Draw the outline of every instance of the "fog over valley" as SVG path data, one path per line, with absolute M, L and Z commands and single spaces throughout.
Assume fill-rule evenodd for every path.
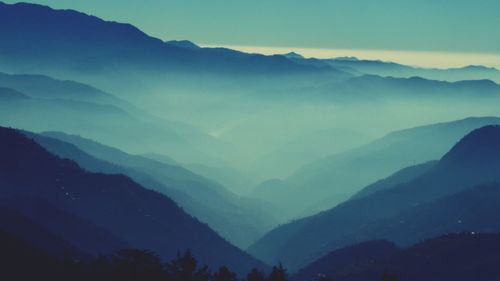
M 141 30 L 132 23 L 100 18 L 99 13 L 110 14 L 102 4 L 63 4 L 56 1 L 36 1 L 50 6 L 27 3 L 0 3 L 0 246 L 6 249 L 0 256 L 0 269 L 5 269 L 7 280 L 32 280 L 35 276 L 55 280 L 282 281 L 393 280 L 497 280 L 500 272 L 494 264 L 500 260 L 498 212 L 500 208 L 500 70 L 485 64 L 427 67 L 352 56 L 332 57 L 314 56 L 298 52 L 268 53 L 291 48 L 267 48 L 264 55 L 256 49 L 221 47 L 239 44 L 201 44 L 181 38 L 158 39 L 156 29 Z M 33 271 L 22 273 L 23 263 Z M 449 54 L 467 51 L 450 49 Z M 449 46 L 436 39 L 435 45 Z M 356 24 L 351 32 L 361 32 Z M 438 48 L 434 55 L 446 52 Z M 99 11 L 96 15 L 82 12 Z

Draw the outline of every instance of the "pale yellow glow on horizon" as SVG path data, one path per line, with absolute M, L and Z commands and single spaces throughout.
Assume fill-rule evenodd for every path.
M 389 61 L 414 66 L 430 68 L 450 68 L 461 67 L 471 65 L 481 65 L 500 69 L 500 54 L 476 53 L 443 52 L 421 51 L 378 50 L 344 49 L 299 48 L 289 47 L 244 46 L 240 45 L 201 45 L 204 47 L 223 47 L 249 53 L 258 53 L 266 55 L 283 54 L 291 52 L 295 52 L 305 57 L 324 58 L 349 57 L 356 57 L 360 59 Z

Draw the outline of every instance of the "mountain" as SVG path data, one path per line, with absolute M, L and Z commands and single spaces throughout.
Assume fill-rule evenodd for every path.
M 362 73 L 383 76 L 388 76 L 404 78 L 408 78 L 413 76 L 417 76 L 428 79 L 437 80 L 443 80 L 452 82 L 464 80 L 473 80 L 488 79 L 500 84 L 500 71 L 495 68 L 476 65 L 472 65 L 456 68 L 439 69 L 435 68 L 425 68 L 409 66 L 391 62 L 364 60 L 348 60 L 340 58 L 327 60 L 326 63 L 335 67 L 344 68 L 348 67 Z
M 114 84 L 112 88 L 125 90 L 152 78 L 166 77 L 165 73 L 176 74 L 217 73 L 230 75 L 241 74 L 250 74 L 255 75 L 321 73 L 323 69 L 297 64 L 281 56 L 268 56 L 244 53 L 222 48 L 197 48 L 184 41 L 165 42 L 149 36 L 130 24 L 125 24 L 103 20 L 93 16 L 71 10 L 55 10 L 45 6 L 24 3 L 10 4 L 0 3 L 0 40 L 4 43 L 0 47 L 0 57 L 4 62 L 3 69 L 15 73 L 45 73 L 55 77 L 74 78 L 85 75 L 91 83 L 107 90 L 110 88 L 101 86 Z M 124 86 L 119 77 L 129 77 L 128 85 Z M 114 82 L 105 82 L 108 78 Z M 97 75 L 104 75 L 100 79 Z
M 462 137 L 472 130 L 488 124 L 500 124 L 500 119 L 495 117 L 478 117 L 417 127 L 393 132 L 381 138 L 359 147 L 348 151 L 332 155 L 303 166 L 286 179 L 282 185 L 290 186 L 285 193 L 280 191 L 267 195 L 270 200 L 279 202 L 291 216 L 307 215 L 322 210 L 330 208 L 348 198 L 364 187 L 380 179 L 387 177 L 402 168 L 429 161 L 439 159 Z
M 494 184 L 482 185 L 474 187 L 458 193 L 443 197 L 428 203 L 423 203 L 410 209 L 404 210 L 389 219 L 384 219 L 365 227 L 365 231 L 374 237 L 385 237 L 402 246 L 407 246 L 419 241 L 446 233 L 471 232 L 482 233 L 489 233 L 500 232 L 500 225 L 496 216 L 500 206 L 498 202 L 498 196 L 500 193 L 500 185 L 497 183 Z
M 208 227 L 187 214 L 168 197 L 142 187 L 123 175 L 109 175 L 86 172 L 71 161 L 59 158 L 51 154 L 36 143 L 15 130 L 4 128 L 0 128 L 0 152 L 3 156 L 0 162 L 0 183 L 1 189 L 0 197 L 3 201 L 18 196 L 35 196 L 64 211 L 88 221 L 136 248 L 151 249 L 167 260 L 174 257 L 177 252 L 189 248 L 199 257 L 200 261 L 214 267 L 224 264 L 229 266 L 238 272 L 247 272 L 252 266 L 264 267 L 264 265 L 230 244 Z
M 114 105 L 126 109 L 133 109 L 133 106 L 128 103 L 100 90 L 88 85 L 73 81 L 65 80 L 58 80 L 44 75 L 12 74 L 0 73 L 0 86 L 16 90 L 33 98 L 56 99 L 71 100 L 75 101 L 90 102 L 100 104 Z
M 398 185 L 406 183 L 424 174 L 435 165 L 438 161 L 430 161 L 425 163 L 412 166 L 404 168 L 396 172 L 390 176 L 386 178 L 380 180 L 363 188 L 362 190 L 354 194 L 350 199 L 355 199 L 363 197 L 374 193 L 392 188 Z
M 428 100 L 437 101 L 448 100 L 458 102 L 462 99 L 498 99 L 500 95 L 500 85 L 488 79 L 472 80 L 464 80 L 452 82 L 427 79 L 416 76 L 412 76 L 407 78 L 393 77 L 383 77 L 376 75 L 363 75 L 330 82 L 311 90 L 312 94 L 337 103 L 350 104 L 358 102 L 374 103 L 389 103 L 398 101 L 411 100 L 421 101 Z
M 461 196 L 466 200 L 470 197 L 471 209 L 462 209 L 463 204 L 454 204 L 453 211 L 435 207 L 450 205 L 437 200 L 454 200 L 445 198 L 468 190 L 473 187 L 500 181 L 500 149 L 499 145 L 500 127 L 491 125 L 474 130 L 463 138 L 446 154 L 423 174 L 409 181 L 357 199 L 349 200 L 331 209 L 277 228 L 265 236 L 248 250 L 253 254 L 268 262 L 280 260 L 293 271 L 299 268 L 330 251 L 343 246 L 373 239 L 385 239 L 403 244 L 413 243 L 421 239 L 456 230 L 463 230 L 463 228 L 444 227 L 451 224 L 460 226 L 460 216 L 451 216 L 463 211 L 470 216 L 479 211 L 482 204 L 491 207 L 490 211 L 495 211 L 497 207 L 494 201 L 491 205 L 479 200 L 473 200 L 473 196 Z M 471 226 L 479 226 L 481 219 L 487 219 L 489 223 L 481 225 L 483 230 L 496 229 L 495 217 L 488 216 L 476 216 Z M 426 212 L 420 208 L 431 208 L 436 212 Z M 484 198 L 481 192 L 477 192 L 479 198 Z M 419 221 L 423 224 L 418 227 L 414 227 Z M 413 214 L 407 217 L 406 212 Z M 491 229 L 483 229 L 489 225 Z
M 13 89 L 9 88 L 0 87 L 0 99 L 4 101 L 15 100 L 20 100 L 27 99 L 30 98 L 26 95 L 20 92 Z
M 168 156 L 163 154 L 153 153 L 148 153 L 141 155 L 147 158 L 161 162 L 165 164 L 172 165 L 178 165 L 178 162 L 174 159 Z
M 3 98 L 4 102 L 0 103 L 0 125 L 14 127 L 32 131 L 42 131 L 57 130 L 69 133 L 86 135 L 104 143 L 111 143 L 122 149 L 138 153 L 162 152 L 189 163 L 196 162 L 218 164 L 223 161 L 202 152 L 191 143 L 205 142 L 205 147 L 211 147 L 210 153 L 215 154 L 221 151 L 221 144 L 216 142 L 209 136 L 176 122 L 163 119 L 152 118 L 144 115 L 136 115 L 114 105 L 101 104 L 70 99 L 50 98 L 34 98 L 24 93 L 19 92 L 16 98 L 12 98 L 12 90 L 9 99 Z M 48 89 L 38 89 L 30 93 L 34 96 L 43 96 L 45 92 L 52 92 Z M 31 84 L 30 79 L 23 79 L 23 83 Z M 188 142 L 184 136 L 191 138 Z M 21 117 L 18 112 L 23 112 Z
M 337 278 L 338 275 L 347 275 L 352 272 L 355 272 L 368 266 L 376 261 L 383 260 L 396 254 L 399 249 L 394 243 L 382 240 L 379 241 L 373 240 L 350 246 L 340 249 L 331 252 L 303 268 L 292 276 L 292 280 L 315 280 L 322 276 L 330 278 L 333 280 L 342 280 L 341 278 Z M 375 276 L 374 281 L 379 276 Z
M 287 156 L 286 152 L 278 148 L 294 138 L 289 128 L 299 128 L 298 124 L 317 130 L 331 126 L 333 121 L 341 123 L 346 128 L 358 131 L 377 130 L 365 134 L 379 136 L 382 132 L 442 120 L 450 120 L 469 116 L 498 114 L 495 96 L 499 86 L 486 80 L 460 83 L 447 83 L 418 78 L 402 79 L 364 75 L 359 77 L 330 65 L 307 65 L 281 55 L 269 56 L 244 53 L 222 48 L 195 48 L 191 43 L 183 41 L 167 42 L 151 37 L 130 25 L 107 21 L 71 10 L 57 10 L 38 5 L 21 3 L 12 5 L 0 3 L 0 58 L 3 62 L 0 70 L 9 73 L 37 73 L 47 75 L 59 81 L 70 80 L 86 84 L 124 100 L 168 120 L 178 119 L 196 126 L 200 137 L 188 137 L 189 133 L 161 120 L 142 122 L 136 127 L 137 122 L 130 122 L 132 129 L 125 126 L 130 120 L 105 125 L 101 132 L 89 132 L 85 119 L 82 128 L 74 124 L 60 125 L 66 120 L 57 116 L 58 123 L 42 127 L 36 119 L 33 126 L 27 126 L 19 121 L 2 124 L 34 131 L 55 130 L 84 135 L 103 143 L 134 153 L 158 153 L 167 155 L 186 165 L 191 164 L 217 168 L 229 166 L 252 173 L 257 183 L 269 178 L 269 174 L 258 177 L 268 171 L 267 167 L 260 168 L 253 156 Z M 434 108 L 424 115 L 396 103 L 413 97 L 420 98 L 426 96 L 423 104 L 410 103 L 413 109 L 431 104 Z M 272 166 L 284 176 L 299 165 L 299 153 L 289 156 L 294 161 L 283 161 Z M 20 107 L 17 111 L 29 112 L 28 117 L 40 116 L 40 112 L 31 115 L 32 108 Z M 51 107 L 38 109 L 54 115 L 62 110 Z M 384 102 L 391 101 L 395 102 L 384 107 L 372 104 L 373 99 Z M 447 100 L 434 103 L 433 97 L 443 97 Z M 441 109 L 444 103 L 450 108 L 445 113 Z M 370 116 L 368 125 L 360 116 Z M 383 130 L 371 125 L 383 123 Z M 235 147 L 230 147 L 231 140 L 236 140 Z M 233 188 L 239 193 L 247 188 Z M 400 119 L 387 117 L 401 114 Z M 145 137 L 139 139 L 131 133 Z M 215 171 L 213 177 L 221 179 Z M 135 119 L 145 119 L 132 114 Z M 412 124 L 406 124 L 410 116 Z M 346 103 L 354 108 L 345 108 Z
M 13 99 L 12 92 L 8 101 L 4 88 L 1 98 L 6 100 L 3 116 L 3 125 L 17 127 L 33 131 L 59 130 L 68 132 L 93 136 L 104 143 L 110 143 L 124 149 L 140 153 L 157 153 L 177 156 L 179 162 L 212 165 L 219 168 L 230 166 L 224 159 L 218 159 L 222 155 L 237 155 L 236 149 L 230 144 L 217 139 L 187 123 L 169 119 L 171 115 L 160 118 L 121 99 L 86 84 L 74 81 L 59 80 L 43 75 L 14 75 L 0 73 L 0 87 L 7 88 L 18 92 L 16 96 L 27 99 Z M 134 141 L 134 131 L 141 134 L 145 137 L 141 142 Z M 98 119 L 104 129 L 94 125 L 93 118 Z M 25 113 L 23 118 L 16 118 L 21 111 Z M 42 120 L 38 117 L 42 114 L 46 117 Z M 128 124 L 133 127 L 126 128 L 123 124 Z M 137 125 L 137 131 L 133 128 Z M 160 142 L 159 137 L 164 138 Z
M 424 241 L 405 249 L 394 252 L 387 256 L 381 256 L 370 260 L 345 264 L 335 258 L 344 255 L 351 256 L 356 255 L 357 250 L 377 242 L 368 242 L 333 252 L 301 271 L 301 275 L 297 274 L 295 280 L 313 280 L 319 273 L 332 280 L 358 281 L 371 280 L 379 280 L 384 276 L 396 276 L 399 281 L 427 280 L 431 281 L 450 280 L 462 281 L 473 280 L 486 281 L 500 278 L 500 271 L 496 265 L 499 258 L 500 242 L 500 234 L 459 233 L 446 235 Z M 299 279 L 303 276 L 311 277 L 308 279 Z
M 236 188 L 230 188 L 233 193 L 245 196 L 249 189 L 256 184 L 256 180 L 250 175 L 244 173 L 244 171 L 239 170 L 233 167 L 223 166 L 224 167 L 211 166 L 198 163 L 194 163 L 188 164 L 185 167 L 192 171 L 207 178 L 212 179 L 222 184 L 227 187 L 238 187 Z
M 98 254 L 107 254 L 124 248 L 128 248 L 129 244 L 106 230 L 85 219 L 81 218 L 53 205 L 35 194 L 21 194 L 7 197 L 2 196 L 0 200 L 0 207 L 12 214 L 17 214 L 21 219 L 10 218 L 2 221 L 1 229 L 8 231 L 28 241 L 47 252 L 56 256 L 63 256 L 66 252 L 75 254 L 81 257 L 89 257 Z
M 19 280 L 31 280 L 39 278 L 48 278 L 44 280 L 52 280 L 60 271 L 60 264 L 57 259 L 52 256 L 48 253 L 25 240 L 2 229 L 0 229 L 0 247 L 3 251 L 0 251 L 0 262 L 2 265 L 2 271 L 1 276 L 4 278 Z M 5 218 L 4 214 L 1 214 L 2 218 Z M 40 231 L 40 235 L 44 235 L 44 233 Z M 14 217 L 17 219 L 20 217 Z
M 292 139 L 280 145 L 279 147 L 268 152 L 254 160 L 252 170 L 258 169 L 271 171 L 265 177 L 271 177 L 284 178 L 297 169 L 306 164 L 320 159 L 327 155 L 333 154 L 345 151 L 359 146 L 368 143 L 371 139 L 361 133 L 352 130 L 335 128 L 329 128 L 325 129 L 309 131 L 306 130 Z M 258 197 L 262 200 L 266 197 Z
M 293 213 L 289 212 L 291 202 L 282 198 L 282 196 L 286 196 L 287 192 L 297 187 L 290 183 L 277 178 L 273 178 L 265 181 L 254 187 L 250 195 L 255 198 L 258 198 L 275 206 L 280 210 L 282 214 L 281 221 L 284 222 L 288 221 L 294 218 Z
M 305 58 L 301 55 L 297 53 L 293 52 L 290 52 L 283 55 L 284 56 L 290 59 L 303 59 Z
M 331 59 L 318 59 L 312 58 L 306 59 L 302 57 L 284 55 L 298 63 L 320 66 L 332 66 L 355 75 L 361 75 L 366 74 L 387 77 L 409 78 L 416 76 L 433 80 L 442 80 L 452 82 L 466 80 L 475 80 L 488 79 L 500 84 L 500 71 L 496 68 L 477 65 L 472 65 L 455 68 L 427 68 L 411 66 L 388 61 L 359 59 L 352 57 L 342 57 Z
M 166 44 L 172 45 L 184 48 L 191 49 L 198 49 L 201 47 L 192 42 L 187 40 L 170 40 L 172 41 L 167 41 Z
M 168 196 L 174 200 L 189 213 L 207 224 L 232 243 L 243 248 L 247 246 L 275 225 L 275 221 L 265 208 L 259 206 L 257 202 L 238 197 L 228 191 L 222 186 L 217 183 L 196 174 L 180 166 L 167 164 L 137 155 L 131 155 L 117 149 L 77 136 L 73 136 L 56 132 L 47 132 L 42 135 L 32 134 L 26 134 L 52 153 L 60 157 L 70 159 L 76 162 L 83 168 L 90 171 L 111 174 L 123 174 L 130 177 L 143 186 L 152 189 Z
M 0 209 L 0 231 L 17 237 L 25 241 L 26 241 L 53 256 L 57 256 L 62 257 L 65 253 L 73 255 L 78 258 L 87 259 L 89 256 L 80 251 L 84 249 L 78 249 L 67 240 L 67 237 L 58 236 L 34 221 L 18 212 L 3 206 Z M 87 230 L 84 225 L 79 229 Z M 72 223 L 69 219 L 67 222 Z M 39 207 L 35 205 L 34 208 Z M 79 221 L 75 221 L 77 224 Z

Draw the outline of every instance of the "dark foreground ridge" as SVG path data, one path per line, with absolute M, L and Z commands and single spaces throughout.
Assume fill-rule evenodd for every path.
M 166 260 L 174 257 L 178 251 L 190 249 L 197 255 L 202 263 L 207 263 L 212 269 L 226 264 L 241 275 L 254 267 L 266 269 L 265 265 L 227 242 L 211 229 L 186 213 L 169 198 L 156 192 L 144 188 L 123 175 L 108 175 L 84 171 L 72 161 L 54 156 L 32 140 L 12 129 L 0 127 L 0 205 L 17 212 L 32 220 L 37 224 L 65 240 L 79 251 L 91 256 L 102 254 L 109 254 L 126 246 L 143 249 L 150 249 Z M 38 244 L 48 250 L 53 246 L 49 243 Z

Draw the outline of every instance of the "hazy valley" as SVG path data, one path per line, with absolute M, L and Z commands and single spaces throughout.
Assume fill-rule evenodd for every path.
M 328 58 L 305 57 L 295 53 L 265 55 L 222 48 L 206 48 L 186 40 L 160 40 L 131 24 L 115 22 L 73 10 L 54 9 L 47 6 L 25 3 L 9 4 L 0 2 L 0 250 L 0 268 L 10 280 L 97 280 L 246 281 L 495 280 L 500 277 L 496 264 L 500 261 L 500 223 L 500 71 L 493 67 L 480 65 L 436 68 L 350 57 Z

